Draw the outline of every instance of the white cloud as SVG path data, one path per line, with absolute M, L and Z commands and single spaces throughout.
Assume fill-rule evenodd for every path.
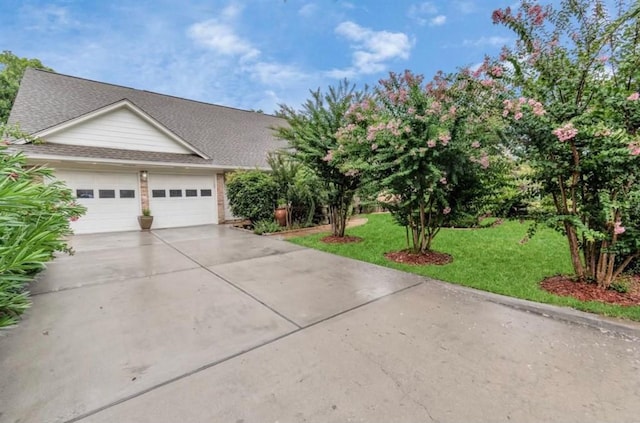
M 275 85 L 284 86 L 290 83 L 306 79 L 309 76 L 304 72 L 294 66 L 275 62 L 257 62 L 246 67 L 245 70 L 250 73 L 253 78 L 266 85 L 273 86 Z
M 386 69 L 386 62 L 395 59 L 408 59 L 412 47 L 412 43 L 407 35 L 400 32 L 376 31 L 361 26 L 351 21 L 345 21 L 338 25 L 335 30 L 336 33 L 352 42 L 351 48 L 355 50 L 352 57 L 352 67 L 345 70 L 333 70 L 328 73 L 334 75 L 344 74 L 346 76 L 354 76 L 357 74 L 369 74 L 381 72 Z
M 464 14 L 470 14 L 476 11 L 476 4 L 472 1 L 464 1 L 460 0 L 458 1 L 454 1 L 454 5 L 458 11 Z
M 68 8 L 54 5 L 49 5 L 38 7 L 30 5 L 26 5 L 20 9 L 20 14 L 28 19 L 28 25 L 24 28 L 28 30 L 58 32 L 75 28 L 81 28 L 83 25 L 72 17 Z
M 410 6 L 409 10 L 409 14 L 412 15 L 420 14 L 421 15 L 432 15 L 437 13 L 438 11 L 437 7 L 432 3 L 427 1 L 418 4 L 414 4 Z
M 431 19 L 430 18 L 429 25 L 432 26 L 440 26 L 445 24 L 447 19 L 445 15 L 439 15 L 435 17 Z
M 318 9 L 317 5 L 313 3 L 308 3 L 303 6 L 298 10 L 298 14 L 303 17 L 308 18 L 314 15 Z
M 427 17 L 439 13 L 437 8 L 432 2 L 427 1 L 420 3 L 416 4 L 412 4 L 409 8 L 407 12 L 407 16 L 415 21 L 422 26 L 428 23 L 429 21 Z
M 487 46 L 499 47 L 511 42 L 511 39 L 507 37 L 496 36 L 486 37 L 484 36 L 475 40 L 464 40 L 463 45 L 466 46 L 472 46 L 476 47 Z
M 235 18 L 241 13 L 244 8 L 244 6 L 237 3 L 230 3 L 230 4 L 223 9 L 222 8 L 221 16 L 224 20 L 229 21 Z
M 244 59 L 256 58 L 260 53 L 251 43 L 236 34 L 234 28 L 230 25 L 225 23 L 221 23 L 213 19 L 191 25 L 188 30 L 188 35 L 198 43 L 207 47 L 222 55 L 231 56 L 240 56 Z

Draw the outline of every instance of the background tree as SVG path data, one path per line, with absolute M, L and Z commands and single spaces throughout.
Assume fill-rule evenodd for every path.
M 287 120 L 289 126 L 276 128 L 276 136 L 288 141 L 293 157 L 315 173 L 324 184 L 327 194 L 333 235 L 340 237 L 344 236 L 349 209 L 360 183 L 359 175 L 342 171 L 338 162 L 331 159 L 339 146 L 336 134 L 346 121 L 345 114 L 353 102 L 359 102 L 363 95 L 345 80 L 336 87 L 329 87 L 328 91 L 323 93 L 320 89 L 311 92 L 311 98 L 304 103 L 300 111 L 284 105 L 277 114 Z
M 548 222 L 566 235 L 575 274 L 579 279 L 593 279 L 603 288 L 608 286 L 640 252 L 640 222 L 632 216 L 638 208 L 638 184 L 640 145 L 638 130 L 640 122 L 640 50 L 639 2 L 618 1 L 616 10 L 608 10 L 602 0 L 566 0 L 558 9 L 523 0 L 517 14 L 509 8 L 493 12 L 494 23 L 504 25 L 517 35 L 518 41 L 514 49 L 504 49 L 499 61 L 511 63 L 511 70 L 500 76 L 512 84 L 519 97 L 505 100 L 503 114 L 511 122 L 506 137 L 513 142 L 513 150 L 528 160 L 543 191 L 553 198 L 555 210 Z
M 10 51 L 3 51 L 0 55 L 0 123 L 6 123 L 8 119 L 14 101 L 17 94 L 21 79 L 26 69 L 29 67 L 51 71 L 53 70 L 45 66 L 37 59 L 30 59 L 17 57 Z

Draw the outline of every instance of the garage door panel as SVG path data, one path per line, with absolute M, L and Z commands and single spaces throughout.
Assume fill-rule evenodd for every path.
M 154 217 L 153 228 L 162 228 L 188 226 L 217 223 L 217 205 L 215 197 L 214 175 L 202 176 L 198 175 L 149 174 L 150 209 Z M 161 193 L 165 197 L 159 196 Z
M 57 170 L 55 174 L 57 179 L 64 181 L 67 186 L 72 189 L 77 198 L 77 202 L 87 208 L 86 214 L 76 221 L 70 224 L 76 234 L 134 230 L 139 229 L 137 217 L 140 213 L 139 191 L 136 173 L 89 172 L 85 171 Z

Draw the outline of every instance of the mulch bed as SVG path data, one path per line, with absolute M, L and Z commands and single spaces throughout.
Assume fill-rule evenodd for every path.
M 321 238 L 320 242 L 321 241 L 328 244 L 337 244 L 354 243 L 361 242 L 363 239 L 359 237 L 353 236 L 346 236 L 346 235 L 342 237 L 332 236 L 328 236 Z
M 566 276 L 554 276 L 543 280 L 540 284 L 542 288 L 551 293 L 562 296 L 569 296 L 582 301 L 595 301 L 624 306 L 636 306 L 640 305 L 640 276 L 629 277 L 626 281 L 629 285 L 629 289 L 627 293 L 621 293 L 611 289 L 604 290 L 600 288 L 594 283 L 580 282 Z
M 448 254 L 432 251 L 425 253 L 416 254 L 407 250 L 400 251 L 390 252 L 384 255 L 386 258 L 395 262 L 412 265 L 444 265 L 453 261 L 453 257 Z

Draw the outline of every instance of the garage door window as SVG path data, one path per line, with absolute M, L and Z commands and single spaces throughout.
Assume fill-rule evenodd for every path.
M 83 199 L 94 198 L 94 190 L 92 189 L 77 189 L 76 192 L 76 197 L 80 199 Z
M 188 197 L 197 197 L 197 189 L 186 189 L 185 192 L 185 196 Z
M 120 198 L 135 198 L 135 190 L 120 190 Z
M 101 190 L 103 189 L 99 190 L 99 198 L 104 199 L 114 199 L 115 197 L 115 190 L 110 190 L 112 189 L 106 190 Z
M 166 197 L 166 191 L 164 190 L 152 190 L 152 197 L 155 198 L 162 198 Z
M 210 189 L 201 189 L 200 192 L 202 197 L 211 197 L 212 195 L 212 190 Z
M 170 192 L 170 197 L 182 197 L 182 190 L 178 189 L 171 189 Z

